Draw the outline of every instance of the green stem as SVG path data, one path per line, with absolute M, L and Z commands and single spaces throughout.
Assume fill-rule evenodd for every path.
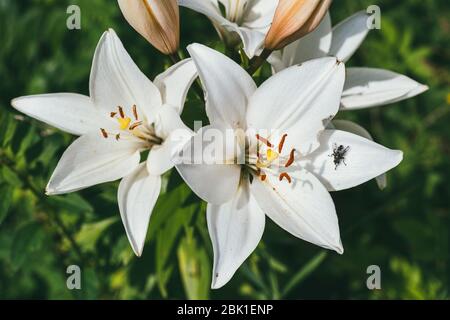
M 247 70 L 247 71 L 250 75 L 254 75 L 267 59 L 270 56 L 272 52 L 273 51 L 265 48 L 261 54 L 261 55 L 253 57 L 250 61 L 249 63 L 249 67 Z

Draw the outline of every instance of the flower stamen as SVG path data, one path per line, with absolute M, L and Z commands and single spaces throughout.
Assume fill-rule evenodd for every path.
M 280 153 L 282 152 L 285 141 L 288 135 L 286 134 L 285 133 L 282 137 L 282 138 L 278 146 L 278 152 Z
M 256 136 L 257 140 L 258 140 L 265 144 L 267 147 L 272 148 L 273 146 L 273 144 L 269 141 L 266 139 L 262 137 L 258 134 L 256 134 Z
M 279 177 L 279 181 L 283 181 L 281 180 L 286 179 L 289 183 L 289 185 L 292 181 L 292 180 L 289 174 L 285 172 L 284 172 L 280 174 Z
M 295 149 L 292 149 L 290 153 L 290 156 L 288 160 L 285 165 L 286 168 L 290 167 L 293 163 L 295 159 Z
M 102 136 L 106 139 L 108 138 L 108 134 L 106 130 L 102 128 L 100 129 L 101 131 Z

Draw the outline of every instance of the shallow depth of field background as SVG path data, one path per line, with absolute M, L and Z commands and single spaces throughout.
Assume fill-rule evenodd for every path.
M 450 297 L 449 231 L 450 129 L 450 6 L 447 0 L 424 1 L 420 0 L 335 0 L 331 12 L 334 23 L 374 3 L 382 8 L 382 30 L 373 30 L 348 65 L 386 68 L 407 75 L 431 87 L 428 92 L 414 99 L 381 108 L 341 114 L 337 118 L 355 120 L 366 127 L 381 144 L 405 151 L 403 164 L 388 174 L 389 187 L 381 193 L 373 181 L 355 189 L 333 194 L 338 213 L 345 252 L 343 256 L 324 250 L 293 237 L 268 220 L 263 240 L 255 252 L 239 270 L 230 283 L 221 290 L 209 290 L 212 261 L 212 250 L 205 222 L 205 205 L 188 190 L 175 171 L 165 177 L 166 185 L 152 216 L 143 258 L 133 256 L 120 220 L 116 198 L 117 183 L 105 184 L 66 196 L 46 197 L 43 190 L 59 158 L 74 137 L 17 114 L 8 104 L 15 96 L 53 92 L 76 92 L 88 94 L 88 81 L 93 53 L 102 32 L 110 27 L 115 29 L 139 67 L 152 79 L 169 65 L 168 59 L 158 53 L 123 20 L 115 0 L 38 0 L 32 1 L 0 0 L 0 298 L 82 299 L 234 298 L 341 299 L 445 299 Z M 201 42 L 223 51 L 216 33 L 207 19 L 201 15 L 182 9 L 182 48 L 192 42 Z M 69 31 L 66 27 L 66 8 L 71 4 L 80 5 L 82 14 L 82 31 Z M 69 291 L 66 287 L 66 267 L 79 264 L 83 274 L 82 290 Z M 204 118 L 203 104 L 190 94 L 183 117 L 190 126 L 195 118 Z M 371 291 L 366 288 L 366 268 L 370 265 L 380 265 L 383 290 Z M 205 183 L 216 183 L 211 176 Z M 267 66 L 262 74 L 270 73 Z

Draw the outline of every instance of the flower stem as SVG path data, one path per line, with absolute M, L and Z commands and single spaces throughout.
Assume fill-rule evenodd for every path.
M 253 75 L 263 64 L 271 54 L 272 52 L 272 50 L 268 49 L 265 48 L 261 54 L 261 55 L 253 57 L 250 61 L 249 64 L 247 71 L 250 75 Z

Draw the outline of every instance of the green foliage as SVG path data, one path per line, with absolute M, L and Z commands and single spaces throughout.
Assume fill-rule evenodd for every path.
M 126 23 L 113 1 L 63 0 L 0 0 L 0 74 L 2 78 L 0 89 L 0 298 L 78 299 L 229 298 L 279 298 L 444 299 L 449 297 L 449 233 L 450 127 L 450 106 L 446 98 L 450 91 L 450 49 L 448 45 L 450 7 L 447 0 L 428 1 L 414 0 L 407 1 L 385 0 L 377 1 L 382 10 L 382 29 L 373 31 L 349 65 L 386 68 L 412 77 L 431 86 L 428 92 L 416 98 L 390 106 L 357 112 L 339 114 L 339 118 L 354 120 L 368 128 L 376 140 L 389 147 L 404 150 L 405 161 L 389 175 L 389 187 L 381 193 L 372 181 L 359 188 L 333 194 L 339 216 L 345 253 L 341 256 L 320 249 L 290 236 L 269 221 L 261 244 L 226 287 L 216 291 L 210 291 L 212 251 L 205 220 L 205 204 L 195 197 L 174 170 L 164 177 L 164 189 L 151 218 L 145 251 L 141 258 L 135 257 L 128 243 L 119 215 L 116 196 L 118 184 L 107 184 L 65 196 L 48 197 L 44 195 L 45 186 L 60 156 L 73 138 L 14 111 L 10 106 L 11 99 L 23 95 L 52 92 L 76 92 L 87 94 L 91 60 L 98 40 L 103 31 L 110 27 L 115 29 L 138 65 L 151 79 L 170 65 L 170 61 L 155 50 Z M 182 46 L 195 42 L 205 43 L 221 51 L 225 51 L 208 19 L 182 8 Z M 332 8 L 332 18 L 336 22 L 372 4 L 371 0 L 336 1 Z M 191 91 L 182 118 L 192 127 L 194 119 L 206 119 L 203 105 Z M 66 287 L 66 267 L 73 264 L 80 265 L 83 277 L 81 291 L 69 291 Z M 82 30 L 72 32 L 66 28 L 66 9 L 69 4 L 79 4 L 82 14 Z M 373 264 L 380 265 L 382 272 L 382 291 L 369 291 L 366 287 L 366 267 Z M 266 65 L 257 76 L 259 83 L 271 73 Z M 239 53 L 233 59 L 240 60 Z

